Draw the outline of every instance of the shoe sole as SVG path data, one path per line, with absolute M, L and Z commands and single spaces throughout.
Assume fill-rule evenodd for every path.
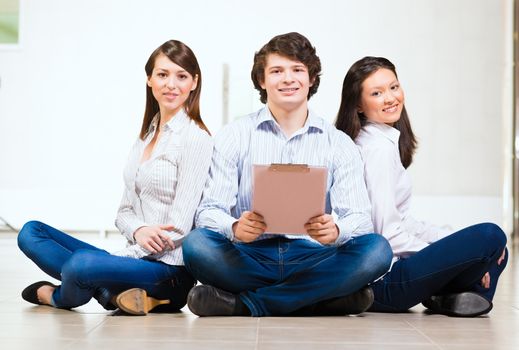
M 159 305 L 165 304 L 169 304 L 171 300 L 162 300 L 156 299 L 152 297 L 147 296 L 147 292 L 145 290 L 138 288 L 134 288 L 123 292 L 118 295 L 116 299 L 116 303 L 119 308 L 125 312 L 134 315 L 145 315 L 154 308 Z
M 487 300 L 483 297 L 475 293 L 468 292 L 464 292 L 456 295 L 448 296 L 445 299 L 442 306 L 446 309 L 451 316 L 464 317 L 474 317 L 485 314 L 491 311 L 492 307 L 493 307 L 492 303 Z

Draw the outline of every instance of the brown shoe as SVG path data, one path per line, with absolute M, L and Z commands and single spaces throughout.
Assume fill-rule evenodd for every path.
M 163 304 L 169 304 L 171 300 L 162 300 L 156 299 L 152 297 L 147 296 L 147 292 L 143 289 L 137 288 L 132 288 L 121 293 L 117 295 L 116 300 L 116 305 L 122 310 L 127 313 L 134 315 L 145 315 L 151 310 L 157 306 Z

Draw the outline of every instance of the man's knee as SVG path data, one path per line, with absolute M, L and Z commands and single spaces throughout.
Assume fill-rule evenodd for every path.
M 215 255 L 213 240 L 214 232 L 204 228 L 197 228 L 188 234 L 182 245 L 184 263 L 189 270 L 193 265 L 194 263 L 201 262 L 206 262 L 211 259 L 211 257 Z
M 367 248 L 365 263 L 363 266 L 366 274 L 373 275 L 375 280 L 389 270 L 393 255 L 391 247 L 388 241 L 381 234 L 369 234 L 365 236 Z

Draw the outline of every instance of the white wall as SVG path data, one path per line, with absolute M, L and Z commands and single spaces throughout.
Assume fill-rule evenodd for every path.
M 122 188 L 121 175 L 127 153 L 138 132 L 143 112 L 145 83 L 144 64 L 152 50 L 168 39 L 174 38 L 186 42 L 198 56 L 203 74 L 202 114 L 210 129 L 215 133 L 222 125 L 222 66 L 229 63 L 231 82 L 231 118 L 251 111 L 260 105 L 248 75 L 254 53 L 274 35 L 297 30 L 308 37 L 317 48 L 324 69 L 318 94 L 311 101 L 311 107 L 332 122 L 338 108 L 343 77 L 351 64 L 365 55 L 384 55 L 396 64 L 407 98 L 407 107 L 421 144 L 412 171 L 417 199 L 416 214 L 427 219 L 443 220 L 456 227 L 482 220 L 491 220 L 506 225 L 508 211 L 507 147 L 510 141 L 506 128 L 511 119 L 511 0 L 364 0 L 280 1 L 198 0 L 182 1 L 160 0 L 135 1 L 119 0 L 25 0 L 23 6 L 23 41 L 20 49 L 0 52 L 0 215 L 18 227 L 30 219 L 37 218 L 66 229 L 111 229 Z

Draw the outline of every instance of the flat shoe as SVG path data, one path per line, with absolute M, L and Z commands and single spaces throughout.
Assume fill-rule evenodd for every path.
M 161 300 L 151 297 L 147 296 L 147 292 L 143 289 L 137 288 L 132 288 L 121 293 L 117 295 L 116 300 L 116 305 L 122 310 L 127 313 L 134 315 L 145 315 L 151 310 L 157 306 L 163 304 L 169 304 L 171 300 Z
M 50 286 L 54 288 L 55 288 L 59 287 L 47 281 L 40 281 L 32 284 L 27 287 L 22 291 L 21 295 L 23 299 L 33 304 L 40 305 L 46 305 L 48 304 L 41 303 L 39 300 L 37 295 L 37 291 L 40 287 L 45 286 Z
M 461 293 L 454 293 L 445 295 L 433 296 L 429 299 L 421 303 L 425 306 L 425 307 L 436 313 L 443 314 L 455 317 L 474 317 L 488 313 L 492 309 L 493 304 L 481 295 L 474 292 L 463 292 Z

